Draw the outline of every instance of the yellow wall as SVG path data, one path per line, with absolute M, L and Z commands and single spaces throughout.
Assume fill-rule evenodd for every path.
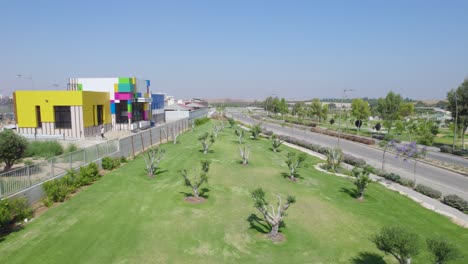
M 103 123 L 106 124 L 111 123 L 110 100 L 109 93 L 105 92 L 99 92 L 83 91 L 83 117 L 84 127 L 88 127 L 97 125 L 97 105 L 103 105 L 103 119 L 104 117 Z M 93 118 L 93 113 L 95 114 Z M 94 112 L 93 111 L 94 108 Z
M 54 106 L 83 106 L 83 111 L 84 127 L 93 126 L 93 106 L 102 104 L 104 111 L 104 123 L 111 123 L 110 107 L 109 94 L 105 92 L 73 91 L 15 91 L 15 101 L 18 126 L 21 127 L 37 127 L 37 120 L 35 106 L 40 106 L 42 122 L 55 122 L 54 111 Z M 94 119 L 97 123 L 97 118 Z

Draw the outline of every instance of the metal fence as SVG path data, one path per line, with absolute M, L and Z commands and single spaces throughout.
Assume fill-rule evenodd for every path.
M 96 162 L 107 156 L 116 156 L 133 157 L 138 153 L 146 150 L 152 146 L 173 140 L 177 136 L 189 128 L 189 119 L 187 118 L 148 129 L 120 139 L 109 140 L 90 147 L 62 155 L 28 166 L 9 171 L 0 175 L 0 198 L 6 197 L 56 177 L 66 174 L 67 170 L 73 169 L 77 169 L 92 162 Z
M 97 161 L 107 156 L 118 153 L 118 140 L 114 139 L 115 140 L 109 140 L 90 147 L 51 158 L 51 159 L 39 162 L 32 165 L 20 168 L 1 174 L 0 175 L 0 198 L 8 196 L 48 180 L 65 174 L 69 169 L 77 169 L 89 163 Z
M 179 120 L 149 129 L 143 131 L 124 138 L 121 138 L 119 142 L 120 155 L 126 157 L 134 156 L 138 153 L 146 150 L 151 146 L 174 140 L 174 138 L 189 128 L 189 120 L 190 119 L 187 118 Z

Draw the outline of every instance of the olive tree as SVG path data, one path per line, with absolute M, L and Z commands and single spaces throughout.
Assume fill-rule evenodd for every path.
M 239 127 L 235 129 L 235 134 L 236 134 L 238 138 L 239 144 L 243 144 L 243 139 L 245 134 L 245 130 Z
M 277 200 L 277 204 L 276 208 L 265 199 L 265 193 L 262 188 L 258 188 L 252 192 L 252 196 L 254 200 L 254 205 L 257 210 L 261 213 L 265 221 L 267 222 L 270 229 L 268 236 L 273 239 L 278 235 L 280 225 L 283 221 L 287 214 L 284 212 L 289 208 L 291 204 L 295 203 L 296 201 L 295 197 L 288 195 L 286 201 L 284 204 L 280 196 L 276 194 Z
M 372 241 L 374 242 L 378 249 L 386 253 L 394 256 L 400 264 L 411 264 L 411 257 L 417 255 L 419 252 L 419 240 L 418 235 L 406 229 L 399 226 L 386 226 L 381 229 L 379 233 L 378 233 L 372 237 Z
M 303 153 L 300 154 L 296 156 L 296 153 L 290 152 L 288 152 L 285 162 L 289 169 L 289 179 L 291 180 L 295 180 L 295 176 L 297 173 L 297 169 L 299 169 L 304 161 L 306 160 L 306 155 Z
M 356 198 L 359 200 L 364 200 L 364 194 L 368 186 L 372 181 L 369 176 L 369 171 L 356 167 L 354 167 L 352 171 L 352 175 L 350 178 L 351 181 L 356 188 Z
M 272 149 L 274 152 L 278 152 L 279 151 L 279 147 L 284 143 L 284 140 L 283 140 L 276 135 L 272 135 L 271 138 Z
M 5 172 L 10 170 L 14 164 L 17 160 L 21 159 L 26 149 L 28 144 L 27 140 L 23 137 L 17 134 L 11 130 L 5 130 L 0 133 L 0 162 L 4 162 L 5 164 L 3 171 Z
M 338 168 L 339 168 L 341 163 L 343 159 L 343 153 L 340 148 L 329 148 L 326 155 L 326 169 L 333 172 L 337 172 Z
M 233 128 L 236 123 L 235 119 L 232 118 L 228 118 L 228 122 L 231 128 Z
M 205 132 L 205 133 L 197 139 L 201 142 L 203 150 L 203 154 L 207 154 L 211 145 L 215 142 L 215 138 L 214 135 L 207 132 Z
M 161 161 L 165 156 L 165 150 L 156 148 L 151 148 L 144 152 L 143 156 L 146 166 L 147 175 L 150 177 L 154 177 L 156 174 L 156 172 Z
M 260 124 L 257 124 L 253 126 L 250 131 L 253 139 L 255 140 L 258 139 L 259 136 L 262 131 L 262 129 Z
M 249 160 L 250 152 L 250 148 L 249 146 L 241 145 L 239 148 L 241 157 L 242 159 L 242 165 L 247 165 Z
M 203 183 L 208 182 L 208 178 L 207 174 L 209 170 L 210 164 L 211 162 L 207 160 L 203 160 L 200 162 L 201 168 L 201 172 L 199 173 L 194 172 L 195 176 L 190 176 L 187 170 L 185 169 L 181 171 L 181 174 L 184 179 L 184 182 L 186 186 L 191 188 L 193 192 L 193 196 L 196 198 L 200 197 L 199 191 L 200 187 Z
M 427 238 L 426 242 L 428 249 L 432 256 L 434 264 L 442 264 L 454 260 L 461 258 L 461 255 L 458 248 L 451 242 L 442 237 L 434 237 L 432 238 Z

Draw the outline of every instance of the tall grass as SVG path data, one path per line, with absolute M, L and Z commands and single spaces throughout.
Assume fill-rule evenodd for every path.
M 27 147 L 24 156 L 27 157 L 37 157 L 50 158 L 64 153 L 64 150 L 61 144 L 56 141 L 33 141 L 35 142 L 30 142 Z

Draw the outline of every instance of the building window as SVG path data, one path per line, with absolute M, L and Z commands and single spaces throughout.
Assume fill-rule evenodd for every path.
M 103 123 L 104 116 L 103 109 L 103 105 L 97 105 L 97 117 L 98 125 L 102 125 Z
M 132 102 L 132 122 L 135 122 L 143 120 L 144 104 L 145 103 L 137 102 Z
M 35 109 L 36 107 L 36 114 L 37 128 L 42 128 L 42 124 L 41 115 L 40 106 L 36 106 Z
M 115 109 L 116 121 L 118 123 L 128 123 L 128 118 L 127 105 L 127 101 L 125 100 L 121 100 L 120 103 L 117 103 L 115 104 L 116 110 Z
M 69 129 L 72 128 L 71 117 L 71 113 L 70 106 L 54 106 L 55 122 L 55 128 L 59 129 L 61 128 L 65 129 Z

